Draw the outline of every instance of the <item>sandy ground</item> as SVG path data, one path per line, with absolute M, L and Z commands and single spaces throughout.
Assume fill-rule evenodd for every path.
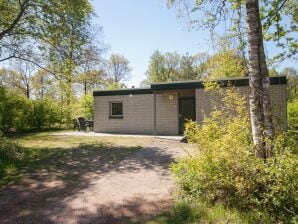
M 80 178 L 64 181 L 58 178 L 60 170 L 56 170 L 31 174 L 22 180 L 19 184 L 6 187 L 0 191 L 0 223 L 59 223 L 100 223 L 104 224 L 121 223 L 128 223 L 142 221 L 167 210 L 171 206 L 174 189 L 173 179 L 169 170 L 169 164 L 176 158 L 184 154 L 189 145 L 171 140 L 152 138 L 148 146 L 130 155 L 123 160 L 115 164 L 103 163 L 105 164 L 97 164 L 101 162 L 95 159 L 88 161 L 93 169 L 89 172 L 84 172 L 80 173 Z M 80 171 L 74 171 L 74 176 Z

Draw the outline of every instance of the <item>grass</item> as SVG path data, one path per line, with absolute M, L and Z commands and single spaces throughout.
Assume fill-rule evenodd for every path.
M 178 200 L 171 211 L 165 214 L 160 215 L 151 220 L 141 224 L 211 224 L 227 224 L 225 223 L 234 224 L 240 224 L 263 223 L 271 223 L 270 217 L 265 217 L 261 219 L 257 219 L 257 214 L 249 212 L 242 212 L 232 208 L 228 208 L 220 204 L 211 204 L 197 200 Z
M 92 137 L 80 136 L 62 136 L 52 135 L 52 132 L 39 133 L 29 134 L 12 138 L 9 140 L 17 142 L 22 148 L 21 156 L 17 159 L 13 161 L 4 161 L 0 159 L 0 187 L 3 186 L 14 183 L 22 178 L 25 174 L 29 174 L 43 172 L 53 173 L 58 172 L 65 174 L 60 176 L 62 180 L 71 180 L 77 178 L 77 175 L 82 175 L 87 172 L 93 171 L 96 172 L 102 166 L 118 162 L 128 155 L 137 151 L 150 140 L 141 138 Z

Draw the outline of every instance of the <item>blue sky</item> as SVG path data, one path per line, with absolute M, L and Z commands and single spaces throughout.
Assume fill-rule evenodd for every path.
M 197 31 L 188 31 L 186 21 L 182 19 L 177 19 L 177 12 L 174 8 L 169 10 L 166 5 L 166 0 L 92 0 L 95 11 L 98 16 L 95 22 L 103 27 L 103 41 L 111 47 L 108 54 L 113 53 L 122 54 L 130 61 L 132 69 L 131 81 L 125 82 L 129 88 L 133 85 L 137 87 L 142 80 L 145 79 L 145 72 L 149 63 L 149 59 L 153 52 L 158 49 L 162 52 L 175 51 L 182 54 L 188 52 L 191 54 L 201 52 L 207 52 L 212 53 L 212 49 L 210 44 L 208 31 L 203 30 Z M 280 66 L 295 66 L 294 62 L 285 62 Z

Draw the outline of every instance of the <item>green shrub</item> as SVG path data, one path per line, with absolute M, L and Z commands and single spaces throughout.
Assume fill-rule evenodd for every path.
M 14 142 L 12 142 L 3 137 L 0 137 L 0 161 L 5 162 L 3 161 L 7 161 L 9 162 L 17 160 L 21 158 L 22 154 L 22 147 L 18 144 Z
M 32 103 L 31 112 L 29 116 L 30 126 L 33 129 L 39 129 L 37 130 L 48 129 L 52 128 L 62 123 L 63 116 L 60 116 L 64 114 L 60 112 L 62 110 L 60 106 L 60 105 L 48 99 L 40 99 L 38 100 L 34 100 L 30 103 Z
M 19 160 L 22 159 L 24 151 L 23 150 L 23 149 L 18 143 L 10 141 L 5 138 L 0 136 L 0 186 L 1 184 L 1 180 L 3 176 L 7 176 L 7 174 L 11 173 L 14 169 L 14 163 Z
M 294 99 L 293 101 L 289 102 L 288 103 L 288 123 L 289 129 L 295 130 L 298 131 L 298 99 Z
M 52 100 L 48 99 L 36 99 L 34 100 L 28 99 L 24 96 L 17 95 L 2 87 L 0 87 L 0 129 L 3 133 L 20 132 L 29 131 L 34 129 L 40 130 L 44 129 L 57 128 L 61 127 L 61 124 L 68 122 L 66 117 L 68 113 L 64 107 L 58 103 Z
M 22 131 L 28 128 L 28 116 L 31 106 L 30 102 L 26 97 L 17 95 L 9 92 L 5 89 L 1 87 L 0 88 L 0 96 L 1 94 L 0 103 L 0 130 L 1 130 L 5 133 L 9 132 L 13 129 L 17 130 Z
M 88 94 L 80 97 L 78 101 L 72 105 L 72 109 L 73 113 L 72 112 L 72 117 L 84 117 L 90 119 L 94 118 L 93 117 L 93 96 L 89 94 Z
M 298 174 L 297 142 L 285 134 L 278 135 L 274 143 L 275 152 L 273 157 L 265 160 L 255 158 L 251 138 L 249 120 L 246 112 L 245 101 L 233 88 L 229 88 L 225 91 L 208 84 L 206 90 L 218 95 L 221 102 L 217 101 L 211 114 L 205 117 L 202 125 L 192 122 L 187 123 L 185 134 L 189 141 L 197 145 L 197 151 L 191 156 L 180 159 L 172 168 L 177 178 L 181 191 L 183 195 L 190 195 L 214 203 L 220 202 L 227 206 L 233 207 L 242 211 L 246 210 L 255 211 L 256 216 L 259 216 L 260 220 L 268 214 L 275 220 L 279 220 L 287 222 L 293 219 L 298 210 L 297 195 L 298 190 L 297 186 Z

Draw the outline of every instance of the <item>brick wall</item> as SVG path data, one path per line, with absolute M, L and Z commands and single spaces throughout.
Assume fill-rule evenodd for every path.
M 280 129 L 285 130 L 287 127 L 287 94 L 286 85 L 271 85 L 270 87 L 270 91 L 271 101 L 273 109 L 273 113 L 274 125 L 276 129 Z M 212 105 L 211 100 L 216 98 L 211 94 L 203 89 L 196 89 L 196 118 L 199 123 L 201 123 L 205 114 L 209 114 L 212 109 Z M 237 87 L 237 88 L 240 92 L 242 94 L 246 97 L 247 103 L 247 107 L 248 105 L 249 87 Z
M 94 119 L 94 132 L 121 133 L 153 134 L 154 124 L 154 99 L 153 94 L 137 94 L 131 96 L 127 95 L 107 96 L 98 96 L 94 97 L 94 106 L 95 110 Z M 162 91 L 157 93 L 156 94 L 156 134 L 163 135 L 177 135 L 179 123 L 178 114 L 178 95 L 183 96 L 187 93 L 182 91 Z M 287 125 L 287 98 L 286 85 L 272 85 L 270 91 L 273 108 L 273 114 L 275 127 L 278 129 L 286 129 Z M 211 98 L 215 97 L 203 89 L 196 89 L 196 118 L 198 122 L 202 122 L 204 114 L 208 114 L 212 109 Z M 111 101 L 123 101 L 123 119 L 109 119 L 109 105 Z M 248 99 L 249 87 L 237 87 L 240 92 Z M 169 95 L 173 95 L 173 100 L 169 99 Z M 187 96 L 191 96 L 190 92 Z
M 164 91 L 166 92 L 157 93 L 156 96 L 156 132 L 157 134 L 166 135 L 178 135 L 178 101 L 177 92 L 172 91 Z M 169 95 L 170 95 L 174 96 L 172 100 L 169 99 Z
M 137 95 L 132 95 L 131 97 L 128 95 L 106 96 L 98 96 L 94 97 L 94 132 L 121 133 L 128 133 L 149 134 L 153 134 L 153 124 L 154 126 L 153 117 L 154 113 L 153 108 L 153 94 L 141 94 Z M 123 119 L 109 119 L 109 105 L 111 101 L 123 101 Z

